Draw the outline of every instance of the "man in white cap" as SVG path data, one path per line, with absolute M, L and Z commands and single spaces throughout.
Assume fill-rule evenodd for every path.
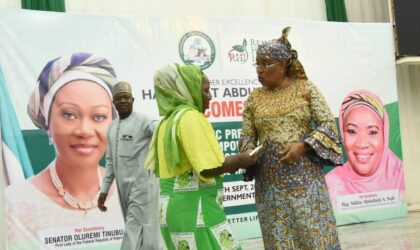
M 133 111 L 133 105 L 134 99 L 132 95 L 130 83 L 125 82 L 118 82 L 113 89 L 113 102 L 120 117 L 112 122 L 108 130 L 108 146 L 106 156 L 106 162 L 107 172 L 103 180 L 101 191 L 98 201 L 98 208 L 105 213 L 106 209 L 105 202 L 110 187 L 115 177 L 121 206 L 125 221 L 124 235 L 121 248 L 125 250 L 132 249 L 159 249 L 160 241 L 160 236 L 158 216 L 159 208 L 159 191 L 157 178 L 149 170 L 144 168 L 145 159 L 147 155 L 148 147 L 154 131 L 157 121 L 152 120 L 143 115 Z

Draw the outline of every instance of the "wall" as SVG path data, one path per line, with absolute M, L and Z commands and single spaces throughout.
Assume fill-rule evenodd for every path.
M 325 5 L 324 0 L 231 0 L 227 1 L 223 0 L 215 0 L 211 1 L 205 0 L 176 0 L 178 1 L 168 0 L 151 1 L 145 0 L 126 0 L 122 1 L 106 0 L 71 0 L 66 2 L 66 7 L 69 12 L 90 12 L 113 13 L 119 13 L 141 15 L 160 15 L 183 16 L 195 15 L 208 16 L 258 16 L 300 19 L 319 20 L 326 20 Z

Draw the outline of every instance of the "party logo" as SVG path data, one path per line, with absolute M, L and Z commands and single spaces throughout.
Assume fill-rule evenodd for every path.
M 179 54 L 183 62 L 188 65 L 197 65 L 202 69 L 206 69 L 210 67 L 213 63 L 215 59 L 215 47 L 213 42 L 208 35 L 200 31 L 190 31 L 183 35 L 179 43 Z

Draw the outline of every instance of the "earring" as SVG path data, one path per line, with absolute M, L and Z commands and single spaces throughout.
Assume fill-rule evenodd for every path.
M 51 135 L 50 136 L 50 132 L 51 131 L 47 130 L 48 142 L 49 146 L 52 146 L 53 145 L 53 141 Z

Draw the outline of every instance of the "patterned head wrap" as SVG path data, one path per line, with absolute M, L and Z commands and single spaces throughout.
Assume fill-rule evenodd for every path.
M 361 91 L 358 91 L 354 92 L 350 95 L 347 96 L 343 102 L 341 107 L 342 119 L 344 119 L 351 110 L 356 107 L 361 106 L 365 107 L 369 109 L 375 113 L 380 119 L 384 124 L 384 108 L 379 98 L 376 99 L 374 94 L 369 92 L 365 90 Z
M 114 96 L 119 93 L 127 93 L 131 94 L 132 93 L 131 86 L 128 82 L 123 81 L 119 81 L 113 88 L 113 96 Z
M 34 124 L 39 128 L 46 130 L 48 130 L 48 127 L 50 111 L 55 96 L 62 87 L 68 83 L 77 80 L 87 80 L 98 84 L 106 90 L 112 101 L 112 87 L 117 81 L 114 70 L 108 61 L 104 58 L 87 53 L 73 53 L 73 54 L 54 59 L 48 62 L 42 71 L 38 79 L 37 85 L 30 97 L 27 109 L 30 117 Z M 114 118 L 116 113 L 113 106 L 113 116 Z
M 167 163 L 169 172 L 173 172 L 180 161 L 181 157 L 178 140 L 176 135 L 178 126 L 180 119 L 185 112 L 191 110 L 203 111 L 201 88 L 203 75 L 199 67 L 190 65 L 182 66 L 175 63 L 163 66 L 156 72 L 154 80 L 155 93 L 160 115 L 165 117 L 162 121 L 167 119 L 167 125 L 164 132 L 163 143 L 164 151 L 169 153 L 164 155 Z M 146 164 L 147 168 L 155 170 L 155 174 L 159 176 L 157 164 L 157 135 L 159 132 L 161 123 L 155 130 L 150 146 Z
M 302 65 L 298 59 L 298 55 L 296 50 L 293 50 L 291 45 L 288 39 L 288 35 L 292 27 L 287 27 L 282 30 L 282 35 L 279 39 L 275 39 L 265 44 L 258 46 L 257 52 L 257 56 L 267 57 L 274 60 L 282 61 L 286 61 L 288 64 L 288 76 L 293 78 L 300 79 L 307 79 L 305 71 Z

